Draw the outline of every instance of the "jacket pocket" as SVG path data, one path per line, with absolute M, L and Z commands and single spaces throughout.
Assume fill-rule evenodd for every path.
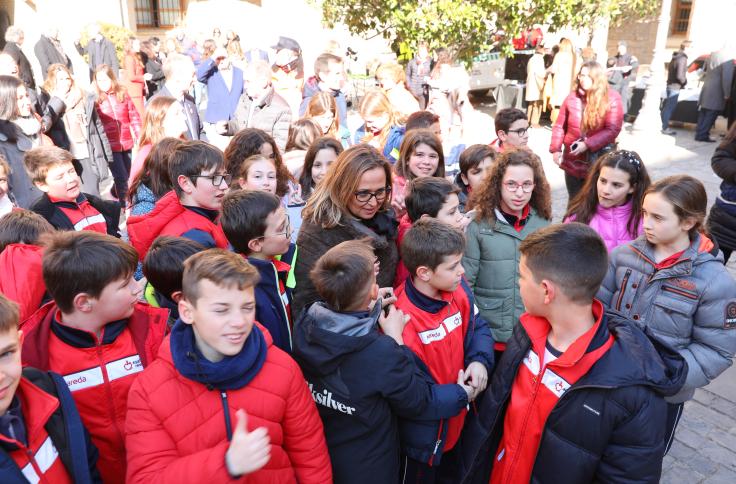
M 489 324 L 491 328 L 498 329 L 503 329 L 504 325 L 504 305 L 506 298 L 500 297 L 485 297 L 476 294 L 475 302 L 482 316 Z
M 697 309 L 697 301 L 678 297 L 663 290 L 653 301 L 654 306 L 652 316 L 647 325 L 653 330 L 675 338 L 675 339 L 690 340 L 692 333 L 692 319 L 693 315 Z

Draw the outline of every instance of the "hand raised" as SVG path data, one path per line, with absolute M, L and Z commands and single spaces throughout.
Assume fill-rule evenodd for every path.
M 254 472 L 260 469 L 267 464 L 270 458 L 270 439 L 266 427 L 260 427 L 250 432 L 247 429 L 247 415 L 245 410 L 241 409 L 236 412 L 237 423 L 231 441 L 225 456 L 226 465 L 229 473 L 233 476 L 240 476 Z

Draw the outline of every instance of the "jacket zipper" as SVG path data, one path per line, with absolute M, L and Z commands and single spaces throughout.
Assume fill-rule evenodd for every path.
M 230 441 L 232 440 L 232 425 L 231 418 L 229 410 L 227 393 L 223 390 L 220 391 L 221 402 L 223 407 L 225 423 L 227 440 Z
M 621 290 L 618 297 L 615 310 L 620 310 L 621 305 L 626 289 L 628 281 L 630 277 L 632 270 L 628 268 L 622 280 Z
M 48 482 L 48 481 L 37 462 L 34 454 L 30 448 L 26 447 L 26 453 L 28 457 L 30 464 L 36 473 L 39 479 L 39 483 L 44 483 Z M 50 465 L 49 469 L 52 467 Z
M 124 432 L 118 427 L 117 418 L 113 402 L 113 393 L 111 387 L 111 385 L 102 353 L 102 349 L 98 338 L 96 345 L 97 353 L 101 371 L 103 376 L 103 382 L 107 396 L 109 410 L 113 420 L 113 425 L 117 432 L 120 439 L 124 442 Z
M 286 295 L 282 296 L 281 292 L 279 275 L 277 270 L 275 266 L 271 263 L 273 269 L 275 274 L 276 280 L 276 286 L 281 306 L 285 320 L 288 335 L 289 339 L 289 347 L 293 349 L 292 338 L 292 333 L 290 325 L 290 320 L 283 299 Z M 284 292 L 286 289 L 286 284 L 284 283 Z
M 444 419 L 440 419 L 439 424 L 437 438 L 432 454 L 429 460 L 428 464 L 431 468 L 433 465 L 434 457 L 435 457 L 442 442 L 442 438 L 441 438 L 444 421 Z
M 663 291 L 674 293 L 693 300 L 697 300 L 699 298 L 698 297 L 694 295 L 663 284 L 662 287 L 661 285 Z

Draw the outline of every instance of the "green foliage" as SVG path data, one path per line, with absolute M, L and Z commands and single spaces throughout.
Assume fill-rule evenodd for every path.
M 124 52 L 126 43 L 129 37 L 134 36 L 134 33 L 128 29 L 118 25 L 101 22 L 97 24 L 100 26 L 100 33 L 112 42 L 115 47 L 116 53 L 120 66 L 123 65 Z M 89 40 L 87 29 L 85 28 L 80 37 L 80 44 L 86 46 Z M 89 62 L 88 54 L 84 54 L 84 58 L 86 62 Z
M 635 15 L 637 20 L 658 10 L 659 2 L 651 0 L 413 0 L 320 0 L 311 0 L 321 3 L 324 22 L 331 27 L 338 23 L 345 24 L 353 34 L 368 36 L 380 35 L 389 40 L 395 52 L 399 53 L 403 43 L 414 49 L 419 41 L 426 41 L 431 49 L 442 47 L 448 48 L 455 59 L 470 65 L 474 56 L 496 47 L 507 53 L 511 52 L 511 40 L 525 30 L 537 24 L 576 28 L 591 26 L 599 18 L 610 17 L 613 21 Z

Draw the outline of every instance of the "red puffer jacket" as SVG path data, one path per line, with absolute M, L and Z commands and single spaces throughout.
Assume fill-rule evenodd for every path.
M 9 244 L 0 254 L 0 293 L 19 304 L 19 321 L 23 321 L 34 313 L 41 305 L 46 289 L 42 274 L 42 265 L 43 247 L 25 244 Z
M 578 92 L 573 92 L 568 95 L 560 109 L 559 115 L 553 128 L 550 149 L 551 153 L 559 152 L 564 150 L 563 161 L 560 167 L 572 176 L 579 178 L 585 178 L 591 165 L 587 160 L 588 154 L 599 150 L 615 141 L 622 128 L 624 114 L 621 96 L 615 91 L 609 88 L 608 92 L 609 104 L 602 126 L 588 133 L 581 133 L 582 116 L 585 106 L 585 98 Z M 580 155 L 576 156 L 570 154 L 570 145 L 579 139 L 583 139 L 589 149 Z
M 106 96 L 106 99 L 98 99 L 96 103 L 96 108 L 113 152 L 118 152 L 131 150 L 140 135 L 142 125 L 140 116 L 130 96 L 126 93 L 122 102 L 117 100 L 117 96 L 113 94 Z
M 127 483 L 232 482 L 225 465 L 225 455 L 228 445 L 221 394 L 181 375 L 174 365 L 168 337 L 162 345 L 157 360 L 139 376 L 129 392 L 126 426 Z M 268 348 L 266 359 L 259 373 L 244 388 L 227 391 L 227 401 L 234 429 L 236 411 L 241 408 L 247 412 L 247 426 L 250 431 L 262 426 L 266 427 L 270 436 L 271 450 L 270 460 L 263 468 L 238 480 L 250 483 L 328 483 L 332 481 L 331 467 L 320 418 L 299 366 L 285 353 L 273 346 L 270 334 L 261 327 Z

